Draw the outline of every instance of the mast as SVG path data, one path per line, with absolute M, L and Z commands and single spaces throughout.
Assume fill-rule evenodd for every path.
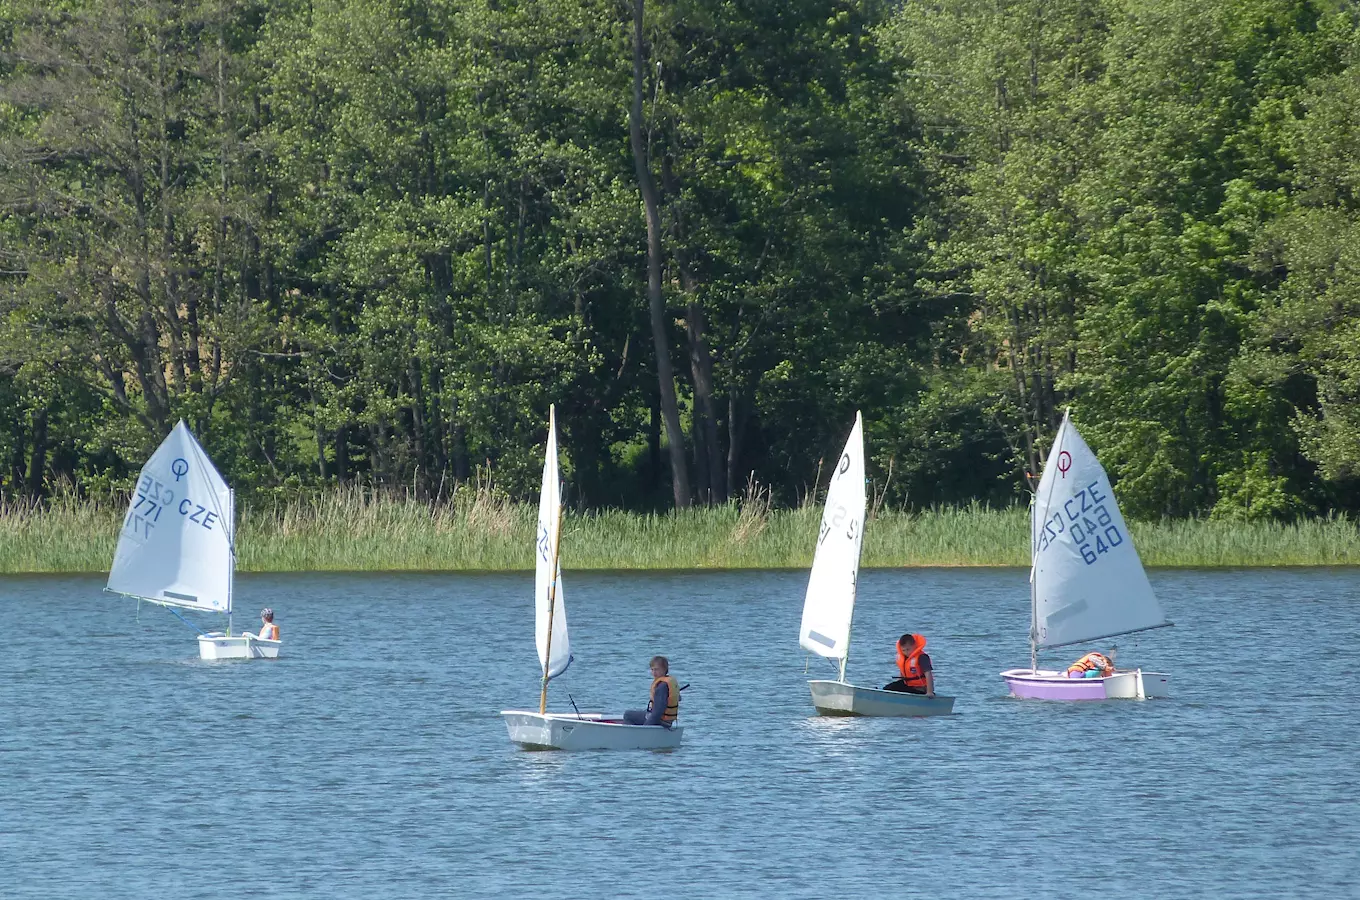
M 848 661 L 849 643 L 849 636 L 847 636 L 846 651 L 840 662 L 839 679 L 840 683 L 845 683 L 846 679 L 846 670 Z
M 1038 614 L 1037 609 L 1037 577 L 1038 543 L 1036 539 L 1036 527 L 1040 521 L 1047 523 L 1049 504 L 1045 503 L 1040 518 L 1035 517 L 1039 511 L 1037 488 L 1031 500 L 1031 571 L 1030 575 L 1031 611 L 1030 647 L 1031 673 L 1037 673 Z M 1048 467 L 1050 462 L 1061 457 L 1065 427 L 1070 416 L 1070 407 L 1064 410 L 1064 418 L 1059 428 L 1057 443 L 1051 448 L 1044 465 L 1039 487 L 1043 487 L 1043 475 L 1049 475 Z M 1052 500 L 1053 482 L 1050 477 L 1048 488 L 1048 500 Z M 1067 469 L 1062 467 L 1062 471 L 1065 477 Z
M 557 586 L 562 515 L 562 508 L 559 501 L 556 510 L 556 523 L 551 564 L 551 576 L 548 595 L 549 612 L 544 666 L 541 685 L 540 704 L 540 715 L 546 714 L 546 693 L 550 676 L 553 627 L 556 603 L 556 590 Z
M 1037 673 L 1037 642 L 1036 638 L 1037 618 L 1037 605 L 1036 588 L 1034 580 L 1034 571 L 1032 563 L 1031 578 L 1031 627 L 1029 635 L 1031 667 L 1031 674 Z
M 229 555 L 230 563 L 228 571 L 227 598 L 227 612 L 228 618 L 227 635 L 232 636 L 232 617 L 234 606 L 233 600 L 235 556 L 235 533 L 236 529 L 234 495 L 234 489 L 228 487 L 228 499 L 230 510 Z
M 845 652 L 840 661 L 839 681 L 846 684 L 846 673 L 848 661 L 849 649 L 851 644 L 853 625 L 853 605 L 857 598 L 857 570 L 852 579 L 852 588 L 851 592 L 852 606 L 852 612 L 850 624 L 847 627 L 847 633 L 845 647 Z
M 1029 634 L 1031 669 L 1031 674 L 1037 673 L 1037 590 L 1036 581 L 1037 559 L 1034 536 L 1037 507 L 1037 491 L 1031 496 L 1031 570 L 1029 579 L 1031 599 L 1031 628 Z

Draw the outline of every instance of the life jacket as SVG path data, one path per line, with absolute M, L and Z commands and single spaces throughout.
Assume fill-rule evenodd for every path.
M 280 630 L 278 625 L 271 622 L 265 624 L 260 633 L 260 639 L 278 641 L 280 640 Z
M 1100 669 L 1103 677 L 1113 674 L 1113 665 L 1107 657 L 1097 651 L 1085 655 L 1068 667 L 1067 672 L 1069 674 L 1086 672 L 1095 669 Z
M 923 652 L 927 642 L 923 635 L 912 635 L 914 642 L 912 650 L 908 653 L 904 653 L 900 644 L 896 647 L 897 657 L 897 664 L 904 682 L 908 688 L 917 688 L 923 691 L 927 689 L 926 673 L 920 667 L 920 657 Z
M 654 679 L 650 692 L 648 710 L 652 710 L 655 699 L 658 684 L 665 683 L 668 687 L 668 699 L 666 708 L 661 719 L 662 725 L 669 725 L 677 721 L 680 696 L 679 685 L 673 677 L 666 675 Z

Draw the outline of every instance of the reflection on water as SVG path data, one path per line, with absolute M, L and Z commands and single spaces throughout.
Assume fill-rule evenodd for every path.
M 649 656 L 664 652 L 682 684 L 685 746 L 676 753 L 528 753 L 511 748 L 499 710 L 536 706 L 539 685 L 532 633 L 531 575 L 241 576 L 238 608 L 275 607 L 287 641 L 280 661 L 200 663 L 193 634 L 170 615 L 101 594 L 98 578 L 0 579 L 0 686 L 0 893 L 5 897 L 225 897 L 246 894 L 340 898 L 475 897 L 872 897 L 901 892 L 942 897 L 1066 897 L 1096 886 L 1116 897 L 1360 897 L 1360 810 L 1352 784 L 1360 732 L 1360 696 L 1345 679 L 1360 641 L 1360 571 L 1153 572 L 1153 582 L 1177 627 L 1121 641 L 1120 661 L 1172 673 L 1171 701 L 1062 704 L 1008 700 L 998 671 L 1027 663 L 1028 588 L 1023 570 L 863 572 L 849 678 L 878 685 L 893 677 L 893 640 L 906 630 L 927 634 L 941 692 L 957 696 L 955 716 L 917 720 L 814 717 L 805 679 L 827 675 L 820 659 L 805 673 L 797 633 L 805 576 L 801 573 L 568 574 L 575 664 L 550 687 L 550 708 L 616 711 L 646 705 Z

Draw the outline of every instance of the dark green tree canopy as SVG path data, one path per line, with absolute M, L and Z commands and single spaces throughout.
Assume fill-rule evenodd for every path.
M 1132 515 L 1268 518 L 1360 509 L 1360 39 L 1354 4 L 1296 0 L 788 0 L 425 0 L 190 0 L 7 0 L 0 20 L 0 492 L 39 499 L 63 482 L 90 491 L 125 485 L 147 451 L 182 416 L 245 494 L 360 480 L 439 496 L 466 479 L 491 478 L 514 497 L 534 492 L 548 404 L 557 404 L 573 504 L 648 509 L 727 501 L 758 483 L 784 504 L 806 497 L 862 409 L 876 496 L 893 505 L 1023 502 L 1064 409 L 1071 408 Z

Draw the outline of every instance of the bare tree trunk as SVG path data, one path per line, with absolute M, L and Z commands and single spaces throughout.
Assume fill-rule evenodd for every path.
M 334 432 L 335 466 L 336 479 L 338 483 L 343 483 L 349 475 L 349 427 L 343 425 Z
M 661 452 L 661 442 L 660 405 L 659 398 L 652 397 L 649 404 L 648 443 L 648 489 L 654 489 L 660 484 L 662 471 Z
M 741 403 L 736 383 L 729 385 L 728 396 L 728 449 L 726 465 L 726 491 L 728 497 L 736 496 L 740 488 L 737 481 L 737 471 L 747 416 L 745 408 L 745 404 Z
M 707 477 L 699 487 L 701 501 L 710 505 L 723 503 L 726 498 L 723 474 L 724 469 L 718 435 L 718 420 L 714 398 L 713 359 L 706 340 L 706 320 L 702 307 L 691 292 L 686 317 L 695 407 L 692 428 L 696 468 L 701 468 Z
M 48 421 L 48 411 L 46 407 L 35 412 L 33 426 L 33 444 L 27 476 L 27 492 L 30 498 L 37 499 L 41 494 L 46 463 L 46 455 L 48 443 L 47 427 Z
M 674 374 L 670 359 L 662 291 L 661 266 L 662 262 L 661 227 L 658 192 L 650 168 L 649 152 L 643 136 L 642 123 L 644 84 L 643 28 L 645 0 L 634 0 L 633 95 L 629 116 L 630 141 L 646 217 L 648 246 L 648 296 L 662 411 L 671 465 L 673 494 L 676 508 L 688 508 L 691 502 L 683 435 L 680 424 Z
M 687 250 L 683 213 L 678 199 L 681 194 L 668 158 L 664 157 L 662 164 L 663 184 L 671 199 L 673 241 L 672 252 L 686 299 L 686 326 L 694 401 L 691 441 L 694 457 L 695 492 L 699 502 L 706 505 L 722 504 L 726 498 L 723 460 L 720 448 L 718 418 L 714 396 L 713 358 L 707 340 L 707 323 L 698 291 L 699 286 Z
M 427 454 L 425 406 L 425 392 L 423 388 L 423 376 L 419 359 L 413 355 L 408 360 L 408 370 L 407 375 L 411 388 L 412 400 L 410 407 L 412 418 L 412 428 L 417 471 L 424 470 L 428 479 L 434 468 Z M 421 484 L 419 488 L 422 497 L 425 492 L 425 485 Z

